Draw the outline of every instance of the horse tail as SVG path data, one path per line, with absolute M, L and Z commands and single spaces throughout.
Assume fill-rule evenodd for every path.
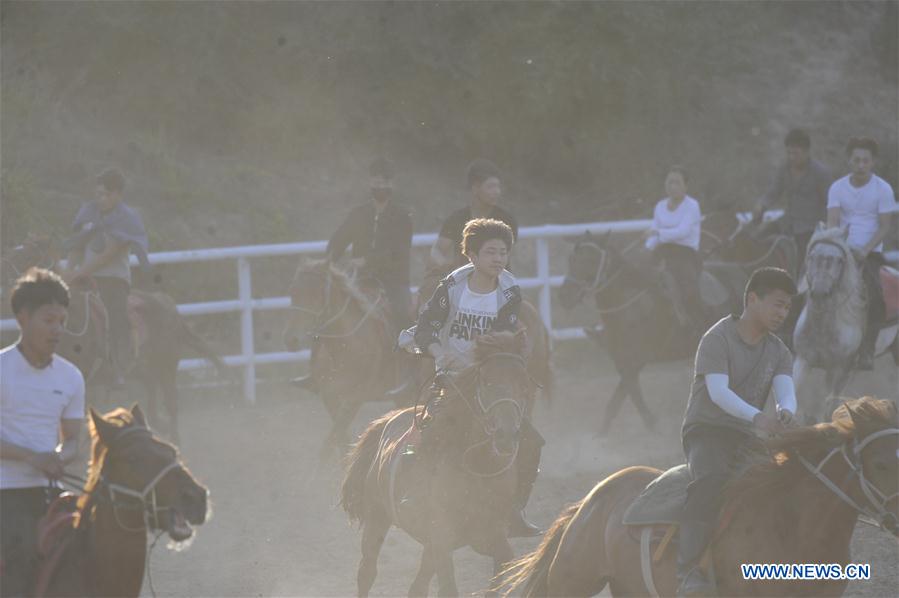
M 347 514 L 350 520 L 361 523 L 363 519 L 365 502 L 364 490 L 367 476 L 377 455 L 383 431 L 387 424 L 398 411 L 393 411 L 373 421 L 361 435 L 358 440 L 351 448 L 346 458 L 346 471 L 341 486 L 339 503 Z
M 550 566 L 558 550 L 562 537 L 570 522 L 580 507 L 583 501 L 568 506 L 556 520 L 545 534 L 541 543 L 535 551 L 511 563 L 497 578 L 505 578 L 500 587 L 507 587 L 504 596 L 508 596 L 519 588 L 523 588 L 521 595 L 527 597 L 546 596 L 548 592 L 547 581 Z

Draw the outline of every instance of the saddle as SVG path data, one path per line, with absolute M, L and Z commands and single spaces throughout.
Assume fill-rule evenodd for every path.
M 58 568 L 64 553 L 75 537 L 77 527 L 80 520 L 80 514 L 77 509 L 78 496 L 71 492 L 67 492 L 60 495 L 50 506 L 47 512 L 39 521 L 37 527 L 37 546 L 40 559 L 34 590 L 34 595 L 38 597 L 45 596 L 51 581 Z
M 885 321 L 890 322 L 899 317 L 899 271 L 889 266 L 882 266 L 880 270 L 880 278 L 885 306 L 886 306 Z

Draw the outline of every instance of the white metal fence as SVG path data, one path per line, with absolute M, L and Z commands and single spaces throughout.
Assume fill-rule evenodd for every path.
M 253 404 L 256 399 L 256 364 L 265 364 L 307 361 L 310 351 L 256 353 L 254 346 L 254 311 L 283 310 L 290 308 L 290 297 L 253 298 L 252 293 L 252 276 L 251 261 L 255 258 L 323 253 L 326 247 L 325 240 L 298 243 L 260 245 L 152 253 L 149 257 L 152 264 L 171 264 L 231 260 L 235 261 L 238 284 L 238 299 L 184 304 L 178 305 L 179 312 L 184 315 L 210 314 L 240 312 L 241 354 L 227 356 L 222 359 L 229 366 L 243 367 L 243 390 L 245 399 Z M 650 219 L 624 221 L 584 223 L 527 227 L 520 230 L 519 239 L 535 239 L 536 276 L 518 279 L 522 289 L 539 289 L 537 306 L 544 323 L 554 339 L 561 340 L 584 337 L 583 329 L 579 328 L 554 329 L 552 323 L 551 288 L 562 285 L 563 275 L 550 273 L 549 239 L 576 236 L 588 230 L 595 234 L 610 232 L 643 232 L 651 223 Z M 413 246 L 431 246 L 436 239 L 436 233 L 414 235 Z M 204 359 L 186 359 L 181 361 L 178 369 L 189 370 L 207 367 Z M 1 322 L 2 330 L 15 329 L 15 320 L 8 319 Z M 899 255 L 890 255 L 890 259 L 898 259 Z

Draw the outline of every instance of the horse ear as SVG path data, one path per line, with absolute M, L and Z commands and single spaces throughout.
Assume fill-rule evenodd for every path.
M 825 230 L 826 230 L 827 227 L 825 222 L 821 221 L 820 220 L 817 224 L 816 231 L 819 232 Z
M 841 225 L 842 236 L 844 240 L 848 239 L 849 232 L 849 228 L 848 224 L 845 224 Z
M 134 423 L 144 428 L 148 428 L 147 421 L 145 416 L 142 410 L 136 401 L 130 410 L 132 415 Z
M 109 445 L 109 444 L 117 433 L 117 427 L 107 422 L 104 417 L 100 414 L 92 407 L 90 407 L 89 412 L 91 423 L 91 431 L 95 433 L 104 444 Z

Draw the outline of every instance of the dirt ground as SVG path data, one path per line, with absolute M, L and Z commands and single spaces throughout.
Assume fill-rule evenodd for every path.
M 354 596 L 356 568 L 360 553 L 360 534 L 335 505 L 339 474 L 336 466 L 312 484 L 316 451 L 328 425 L 327 416 L 318 400 L 275 382 L 260 386 L 259 405 L 248 407 L 232 396 L 209 391 L 186 393 L 182 400 L 182 454 L 193 471 L 210 489 L 215 512 L 188 551 L 176 552 L 159 545 L 152 555 L 152 579 L 158 596 Z M 558 380 L 556 400 L 552 407 L 540 406 L 535 413 L 536 424 L 547 439 L 541 473 L 528 508 L 528 517 L 541 526 L 548 526 L 565 504 L 579 500 L 596 482 L 621 467 L 639 463 L 663 468 L 682 462 L 679 433 L 691 376 L 687 362 L 652 366 L 642 377 L 644 392 L 660 423 L 658 432 L 646 433 L 630 404 L 624 407 L 608 438 L 595 438 L 601 411 L 616 381 L 614 372 L 594 346 L 584 341 L 559 344 L 555 360 Z M 886 533 L 859 523 L 852 544 L 853 561 L 871 564 L 873 580 L 849 584 L 848 596 L 894 596 L 899 585 L 899 544 Z M 417 567 L 421 546 L 395 528 L 384 543 L 373 593 L 384 597 L 405 595 Z M 455 553 L 456 573 L 460 592 L 466 596 L 484 589 L 491 572 L 491 562 L 467 549 Z M 882 358 L 875 373 L 856 377 L 847 395 L 873 394 L 896 398 L 888 373 L 892 365 Z M 385 404 L 370 404 L 354 424 L 359 432 L 368 420 L 389 407 Z M 537 541 L 516 539 L 512 545 L 518 555 L 535 548 Z M 151 595 L 145 582 L 144 595 Z

